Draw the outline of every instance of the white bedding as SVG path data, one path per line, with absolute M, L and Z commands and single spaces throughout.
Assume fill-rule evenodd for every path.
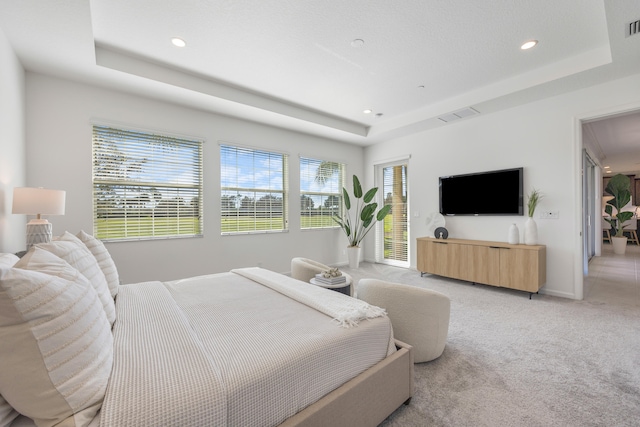
M 325 314 L 245 277 L 231 272 L 164 283 L 150 282 L 120 287 L 116 303 L 117 320 L 114 326 L 114 365 L 101 413 L 101 426 L 217 425 L 240 426 L 264 426 L 277 425 L 395 351 L 391 325 L 387 316 L 361 320 L 356 327 L 342 328 Z M 349 297 L 323 289 L 328 300 Z M 320 288 L 294 281 L 293 286 L 310 287 L 316 292 Z

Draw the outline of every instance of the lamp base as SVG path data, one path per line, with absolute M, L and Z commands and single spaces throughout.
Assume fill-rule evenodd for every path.
M 45 220 L 43 220 L 47 222 L 42 222 L 42 220 L 37 222 L 33 221 L 28 223 L 26 227 L 27 232 L 26 235 L 27 244 L 26 246 L 28 251 L 34 244 L 43 243 L 47 243 L 51 241 L 52 237 L 52 224 Z

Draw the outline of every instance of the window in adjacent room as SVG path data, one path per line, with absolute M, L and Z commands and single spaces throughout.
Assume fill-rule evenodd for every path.
M 93 129 L 93 191 L 94 235 L 101 240 L 132 240 L 199 236 L 203 235 L 202 208 L 202 141 L 179 138 L 138 131 L 125 130 L 95 125 Z
M 314 229 L 338 227 L 337 223 L 331 218 L 335 214 L 341 214 L 342 206 L 342 190 L 344 183 L 346 164 L 301 157 L 300 162 L 300 208 L 301 216 L 300 221 L 302 229 Z
M 282 153 L 272 152 L 226 145 L 220 145 L 221 171 L 221 234 L 234 234 L 256 232 L 280 232 L 288 230 L 288 155 Z

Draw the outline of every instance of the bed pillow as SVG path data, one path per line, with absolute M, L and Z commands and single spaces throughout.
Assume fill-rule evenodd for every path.
M 0 373 L 0 391 L 8 403 L 20 413 L 34 420 L 38 426 L 52 426 L 58 424 L 66 426 L 85 426 L 95 417 L 102 404 L 113 362 L 113 340 L 110 325 L 96 291 L 81 273 L 64 261 L 52 254 L 36 247 L 32 252 L 28 263 L 19 262 L 23 267 L 0 268 L 0 357 L 3 363 Z
M 80 231 L 77 236 L 86 246 L 95 257 L 106 279 L 112 297 L 115 299 L 117 295 L 119 283 L 119 276 L 117 268 L 111 256 L 103 242 L 93 236 L 88 234 L 84 231 Z
M 9 253 L 0 253 L 0 267 L 12 267 L 20 258 L 13 254 Z
M 97 292 L 111 326 L 115 321 L 115 305 L 108 286 L 106 279 L 99 266 L 96 259 L 83 242 L 71 233 L 66 232 L 57 239 L 50 242 L 34 245 L 37 247 L 52 253 L 65 261 L 75 268 L 86 277 Z M 33 251 L 29 251 L 22 259 L 28 259 L 31 255 Z
M 0 427 L 6 427 L 10 426 L 12 421 L 19 416 L 19 413 L 12 408 L 0 394 Z

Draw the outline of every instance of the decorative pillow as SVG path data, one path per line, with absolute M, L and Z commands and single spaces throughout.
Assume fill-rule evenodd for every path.
M 72 426 L 87 425 L 95 416 L 102 404 L 113 362 L 113 339 L 108 321 L 97 293 L 83 275 L 64 261 L 52 254 L 36 247 L 31 252 L 29 263 L 22 263 L 22 268 L 0 268 L 0 358 L 3 364 L 0 374 L 0 390 L 8 403 L 20 413 L 34 420 L 38 426 L 68 425 Z
M 0 253 L 0 267 L 12 267 L 20 258 L 13 254 L 9 253 Z
M 113 325 L 115 318 L 115 305 L 110 293 L 106 279 L 95 258 L 83 242 L 71 233 L 66 232 L 61 237 L 48 243 L 34 245 L 49 252 L 64 260 L 79 271 L 86 277 L 97 292 L 111 325 Z M 29 251 L 22 259 L 28 261 L 33 251 Z
M 99 240 L 83 231 L 81 231 L 76 235 L 87 247 L 97 260 L 98 264 L 106 278 L 111 295 L 114 299 L 117 296 L 118 288 L 120 282 L 117 268 L 110 254 L 102 241 Z
M 10 426 L 12 421 L 19 416 L 19 413 L 12 408 L 0 394 L 0 427 L 6 427 Z

